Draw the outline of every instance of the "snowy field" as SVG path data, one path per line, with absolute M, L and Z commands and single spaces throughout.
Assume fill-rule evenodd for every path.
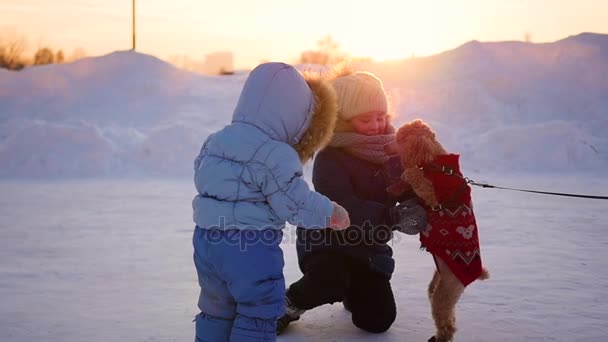
M 13 342 L 38 341 L 193 341 L 198 287 L 192 259 L 191 236 L 192 228 L 190 203 L 193 193 L 192 183 L 165 180 L 129 181 L 92 180 L 48 182 L 13 181 L 0 184 L 0 341 Z M 605 201 L 566 198 L 475 188 L 474 195 L 484 261 L 493 276 L 489 281 L 474 283 L 468 288 L 458 306 L 459 341 L 565 341 L 605 341 L 608 337 L 608 256 L 608 223 L 603 215 L 608 209 Z M 352 326 L 349 313 L 339 305 L 327 305 L 306 313 L 279 341 L 425 341 L 434 331 L 425 293 L 434 266 L 429 255 L 419 251 L 416 238 L 397 234 L 394 241 L 397 268 L 392 282 L 398 307 L 397 321 L 385 335 L 369 335 Z M 494 176 L 479 180 L 507 186 L 526 186 L 538 189 L 606 194 L 608 180 L 583 177 L 536 178 Z M 288 284 L 300 277 L 292 229 L 287 229 L 283 247 L 286 263 L 285 272 Z

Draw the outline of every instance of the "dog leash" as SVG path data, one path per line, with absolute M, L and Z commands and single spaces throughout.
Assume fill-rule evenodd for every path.
M 452 175 L 458 177 L 462 179 L 468 184 L 484 188 L 490 188 L 531 193 L 559 196 L 582 198 L 608 200 L 608 196 L 604 196 L 588 195 L 567 193 L 549 192 L 526 189 L 521 189 L 505 187 L 498 186 L 485 183 L 479 183 L 467 177 L 465 177 L 453 172 L 451 168 L 443 166 L 439 167 L 440 166 L 433 165 L 433 169 L 444 173 L 448 175 Z
M 599 199 L 608 200 L 608 196 L 602 196 L 588 195 L 567 193 L 549 192 L 533 190 L 525 189 L 520 189 L 504 187 L 483 183 L 477 183 L 472 180 L 465 177 L 465 181 L 469 184 L 484 188 L 491 188 L 507 190 L 524 192 L 542 194 L 550 195 L 571 197 L 593 199 Z

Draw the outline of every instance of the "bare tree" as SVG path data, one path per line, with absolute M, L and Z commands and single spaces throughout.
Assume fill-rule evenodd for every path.
M 300 63 L 307 64 L 317 64 L 326 65 L 337 64 L 345 59 L 345 55 L 340 52 L 338 43 L 334 41 L 332 37 L 328 35 L 318 41 L 316 50 L 310 50 L 302 52 L 300 59 Z
M 24 37 L 16 34 L 10 35 L 5 35 L 5 37 L 0 37 L 0 67 L 9 69 L 14 70 L 19 70 L 26 66 L 25 60 L 22 55 L 26 48 L 27 43 Z
M 55 55 L 55 63 L 63 63 L 65 59 L 64 55 L 63 50 L 59 49 Z
M 50 48 L 44 47 L 39 49 L 36 53 L 34 57 L 34 65 L 43 65 L 50 64 L 54 63 L 55 59 L 55 58 L 54 54 Z

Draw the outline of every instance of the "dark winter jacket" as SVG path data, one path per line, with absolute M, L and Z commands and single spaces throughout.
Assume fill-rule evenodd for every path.
M 360 260 L 366 266 L 389 278 L 394 270 L 394 261 L 392 257 L 392 250 L 387 244 L 392 237 L 391 223 L 389 219 L 388 210 L 396 204 L 396 199 L 389 197 L 386 189 L 402 172 L 401 165 L 396 158 L 392 159 L 385 165 L 378 165 L 358 158 L 338 148 L 332 147 L 327 147 L 319 153 L 314 162 L 313 181 L 316 190 L 343 206 L 349 213 L 352 226 L 343 231 L 336 231 L 328 229 L 313 231 L 298 228 L 297 252 L 300 266 L 303 271 L 308 256 L 318 252 L 329 251 L 348 255 L 353 258 Z M 415 196 L 411 192 L 408 196 Z

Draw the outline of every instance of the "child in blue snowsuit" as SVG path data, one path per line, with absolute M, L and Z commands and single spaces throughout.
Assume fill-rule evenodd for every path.
M 302 164 L 327 143 L 331 137 L 337 116 L 335 91 L 326 81 L 319 79 L 306 80 L 294 67 L 281 63 L 265 63 L 254 69 L 247 79 L 233 115 L 232 123 L 208 137 L 195 161 L 195 185 L 198 193 L 193 200 L 193 215 L 196 226 L 193 237 L 194 260 L 201 289 L 198 303 L 201 313 L 196 316 L 196 342 L 209 341 L 276 341 L 276 320 L 283 315 L 285 304 L 285 285 L 282 271 L 284 263 L 280 243 L 285 222 L 309 229 L 321 229 L 329 225 L 335 229 L 345 229 L 349 224 L 348 212 L 322 195 L 311 190 L 302 178 Z

